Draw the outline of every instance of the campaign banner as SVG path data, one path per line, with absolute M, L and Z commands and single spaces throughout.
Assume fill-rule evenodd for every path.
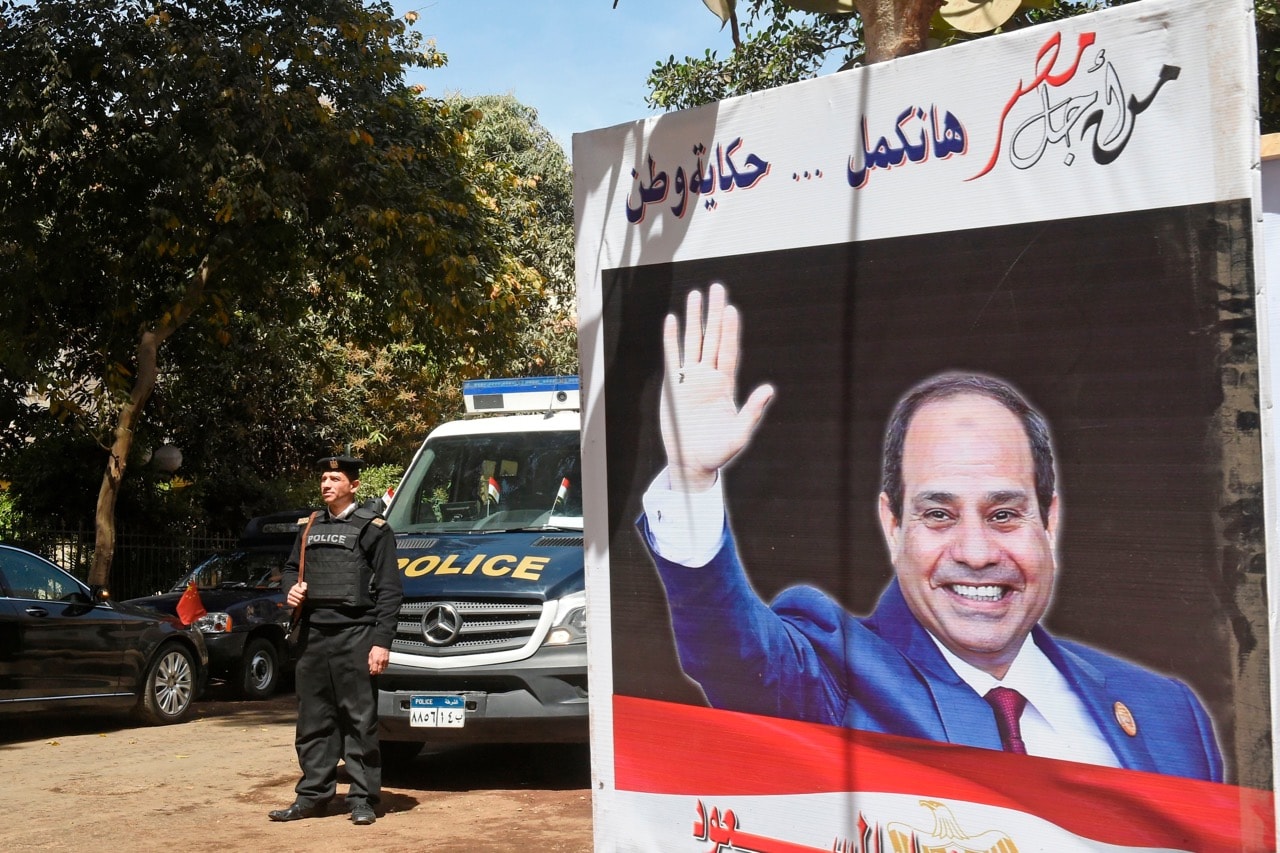
M 1150 0 L 574 137 L 577 261 L 584 406 L 584 489 L 596 849 L 721 851 L 1266 850 L 1275 849 L 1268 565 L 1275 519 L 1264 290 L 1261 286 L 1255 45 L 1249 5 Z

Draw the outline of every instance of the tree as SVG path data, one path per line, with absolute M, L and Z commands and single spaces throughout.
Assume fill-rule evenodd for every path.
M 748 0 L 749 13 L 748 28 L 759 19 L 762 7 L 770 7 L 774 21 L 783 23 L 782 29 L 804 31 L 805 26 L 796 27 L 792 12 L 797 10 L 817 14 L 826 18 L 856 16 L 858 40 L 863 43 L 865 60 L 868 64 L 911 54 L 924 49 L 932 20 L 943 5 L 944 0 L 764 0 Z M 726 24 L 730 26 L 736 51 L 742 48 L 737 15 L 737 0 L 703 0 L 704 4 Z
M 523 263 L 539 272 L 545 282 L 542 298 L 531 306 L 515 362 L 507 365 L 506 375 L 574 374 L 578 371 L 572 169 L 568 157 L 549 131 L 539 123 L 537 111 L 508 94 L 449 99 L 457 108 L 475 110 L 480 114 L 470 137 L 476 154 L 487 167 L 483 169 L 490 190 L 508 220 L 513 240 L 509 247 Z
M 274 327 L 251 328 L 237 334 L 238 346 L 230 352 L 195 336 L 178 344 L 171 356 L 185 365 L 181 379 L 157 390 L 152 406 L 152 423 L 162 424 L 178 446 L 193 448 L 183 469 L 202 472 L 187 491 L 198 492 L 203 519 L 236 519 L 278 508 L 280 501 L 271 474 L 285 469 L 295 460 L 313 458 L 321 447 L 348 448 L 370 463 L 405 464 L 431 427 L 460 410 L 462 380 L 482 375 L 529 375 L 577 371 L 571 167 L 561 147 L 537 121 L 536 112 L 509 95 L 447 98 L 449 114 L 467 119 L 463 143 L 469 176 L 492 199 L 503 228 L 502 247 L 542 278 L 541 291 L 527 299 L 512 340 L 497 359 L 440 360 L 410 338 L 371 347 L 320 335 L 321 318 L 308 319 L 317 332 L 294 345 Z M 220 426 L 210 434 L 211 420 Z
M 686 57 L 679 61 L 672 55 L 656 64 L 647 81 L 650 91 L 646 99 L 649 106 L 665 109 L 684 109 L 738 95 L 815 77 L 830 57 L 839 57 L 842 67 L 851 66 L 862 53 L 862 25 L 859 17 L 842 14 L 799 14 L 783 0 L 747 0 L 743 28 L 746 35 L 737 34 L 739 23 L 736 13 L 726 19 L 735 29 L 735 47 L 730 56 L 722 60 L 709 48 L 702 57 Z
M 231 318 L 234 347 L 225 347 L 209 336 L 178 336 L 169 345 L 167 359 L 174 366 L 149 400 L 147 421 L 135 434 L 135 445 L 147 449 L 168 440 L 184 450 L 179 489 L 165 489 L 167 478 L 133 454 L 135 478 L 122 491 L 116 514 L 120 525 L 144 516 L 151 528 L 166 520 L 176 530 L 195 526 L 237 532 L 247 517 L 315 501 L 314 478 L 305 463 L 334 449 L 349 449 L 371 464 L 404 466 L 431 427 L 461 409 L 461 381 L 479 375 L 523 375 L 575 372 L 577 363 L 573 281 L 572 188 L 568 158 L 529 108 L 508 95 L 447 99 L 450 114 L 469 123 L 463 130 L 468 175 L 493 198 L 503 225 L 502 247 L 542 276 L 542 293 L 527 300 L 513 340 L 498 360 L 437 360 L 429 350 L 407 338 L 372 347 L 324 334 L 324 326 L 347 326 L 358 318 L 306 317 L 299 323 L 311 333 Z M 65 499 L 66 471 L 29 449 L 22 454 L 25 504 L 51 512 Z M 60 451 L 54 457 L 82 464 L 83 452 Z
M 705 4 L 733 30 L 735 48 L 727 58 L 721 59 L 710 49 L 701 57 L 670 58 L 657 62 L 648 79 L 648 105 L 664 109 L 682 109 L 749 92 L 812 78 L 823 68 L 836 63 L 841 70 L 979 37 L 983 33 L 968 33 L 947 24 L 938 12 L 943 0 L 743 0 L 704 0 Z M 1007 31 L 1108 7 L 1126 4 L 1137 0 L 1024 0 L 1014 15 L 998 28 Z M 1263 66 L 1270 57 L 1270 73 L 1265 67 L 1262 79 L 1265 105 L 1268 91 L 1278 93 L 1270 98 L 1280 109 L 1280 30 L 1276 0 L 1258 0 L 1260 40 L 1267 26 L 1275 58 L 1263 54 Z M 741 23 L 737 11 L 744 10 Z
M 0 0 L 0 271 L 9 288 L 0 310 L 0 383 L 25 418 L 40 407 L 93 437 L 107 454 L 95 515 L 97 540 L 90 582 L 106 582 L 114 549 L 114 510 L 145 407 L 157 385 L 180 384 L 182 365 L 163 358 L 175 337 L 197 338 L 205 347 L 231 348 L 247 329 L 268 329 L 373 347 L 405 339 L 442 362 L 495 358 L 515 334 L 524 300 L 539 289 L 538 275 L 502 249 L 505 226 L 490 195 L 468 178 L 464 136 L 473 119 L 404 87 L 404 67 L 438 62 L 383 2 L 222 0 Z

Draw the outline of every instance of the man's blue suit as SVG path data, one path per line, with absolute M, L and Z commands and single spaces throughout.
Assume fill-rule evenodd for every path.
M 907 605 L 896 580 L 888 584 L 872 616 L 856 619 L 820 590 L 801 586 L 787 589 L 768 607 L 750 586 L 727 524 L 719 552 L 707 566 L 692 568 L 672 563 L 658 556 L 645 518 L 638 524 L 665 586 L 682 667 L 702 688 L 712 707 L 999 750 L 1002 745 L 990 705 L 954 672 Z M 1211 723 L 1198 698 L 1183 684 L 1076 643 L 1056 639 L 1038 625 L 1033 630 L 1034 641 L 1072 686 L 1123 767 L 1218 782 L 1223 780 L 1222 760 Z M 1137 725 L 1136 735 L 1127 735 L 1116 719 L 1116 703 L 1124 703 Z

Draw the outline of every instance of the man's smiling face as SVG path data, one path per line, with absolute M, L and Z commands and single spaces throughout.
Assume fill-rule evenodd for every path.
M 1054 540 L 1059 509 L 1055 495 L 1045 525 L 1036 502 L 1034 466 L 1029 441 L 1020 419 L 999 403 L 982 395 L 963 393 L 924 404 L 912 417 L 904 439 L 902 471 L 904 498 L 901 520 L 893 516 L 887 496 L 881 495 L 880 520 L 903 595 L 915 616 L 936 638 L 961 659 L 1001 679 L 1032 627 L 1039 621 L 1051 601 L 1055 576 Z

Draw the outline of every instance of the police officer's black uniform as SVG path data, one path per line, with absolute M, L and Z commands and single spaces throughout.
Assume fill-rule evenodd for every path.
M 303 629 L 295 675 L 298 710 L 295 744 L 302 772 L 293 807 L 269 814 L 274 821 L 318 816 L 335 794 L 338 760 L 343 758 L 350 778 L 347 803 L 358 823 L 371 822 L 380 797 L 381 758 L 377 736 L 376 687 L 369 670 L 369 656 L 372 645 L 390 649 L 402 596 L 394 535 L 380 514 L 352 503 L 340 517 L 332 517 L 326 509 L 316 513 L 307 535 L 304 574 L 307 590 L 302 606 Z M 282 573 L 282 589 L 287 591 L 297 582 L 302 530 Z M 347 456 L 320 459 L 322 470 L 344 470 L 354 481 L 358 476 L 360 461 Z

